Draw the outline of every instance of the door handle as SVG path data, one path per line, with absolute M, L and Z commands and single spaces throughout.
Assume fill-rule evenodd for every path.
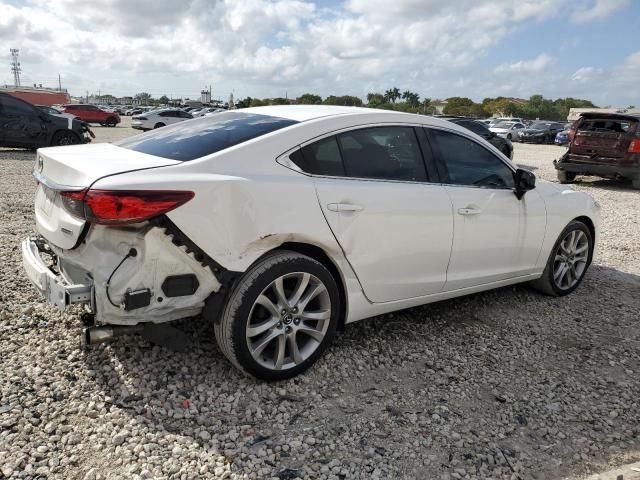
M 463 215 L 476 215 L 481 213 L 481 210 L 477 208 L 473 207 L 468 207 L 464 208 L 459 208 L 458 210 L 458 214 Z
M 364 208 L 363 206 L 354 204 L 346 203 L 331 203 L 327 205 L 327 209 L 334 212 L 358 212 L 363 210 Z

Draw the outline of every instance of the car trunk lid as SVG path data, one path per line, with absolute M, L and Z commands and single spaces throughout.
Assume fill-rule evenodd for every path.
M 81 239 L 86 226 L 86 221 L 71 214 L 65 206 L 62 192 L 80 191 L 88 188 L 98 179 L 115 174 L 179 164 L 179 161 L 153 156 L 108 144 L 90 144 L 39 149 L 34 170 L 34 176 L 38 182 L 35 199 L 36 230 L 53 245 L 63 249 L 70 249 L 75 247 Z

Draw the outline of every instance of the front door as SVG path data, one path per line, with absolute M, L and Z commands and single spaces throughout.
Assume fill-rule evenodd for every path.
M 352 130 L 320 140 L 301 149 L 300 156 L 307 172 L 319 175 L 314 179 L 320 205 L 331 229 L 360 281 L 367 298 L 373 302 L 385 302 L 422 296 L 442 291 L 445 282 L 453 232 L 451 203 L 444 187 L 427 181 L 425 166 L 414 128 L 409 126 L 385 126 Z
M 468 137 L 444 130 L 430 129 L 430 138 L 436 154 L 438 167 L 453 207 L 454 237 L 445 290 L 449 291 L 513 278 L 530 274 L 536 263 L 545 233 L 546 211 L 543 200 L 535 190 L 528 192 L 519 200 L 514 193 L 513 169 L 491 151 Z

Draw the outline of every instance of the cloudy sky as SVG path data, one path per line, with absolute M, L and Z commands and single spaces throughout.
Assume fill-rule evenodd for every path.
M 58 72 L 72 95 L 84 95 L 86 91 L 130 95 L 140 92 L 196 98 L 203 86 L 212 84 L 214 97 L 227 98 L 232 90 L 236 97 L 298 96 L 303 93 L 364 95 L 393 86 L 414 91 L 425 97 L 469 96 L 475 100 L 498 95 L 526 97 L 538 92 L 548 97 L 570 96 L 591 99 L 599 105 L 640 105 L 640 0 L 265 0 L 0 0 L 0 84 L 11 83 L 9 48 L 20 48 L 24 84 L 39 83 L 56 86 Z

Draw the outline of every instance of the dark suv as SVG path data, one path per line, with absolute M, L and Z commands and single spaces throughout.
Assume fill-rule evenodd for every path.
M 57 115 L 52 115 L 23 100 L 14 97 L 5 93 L 0 93 L 0 147 L 36 149 L 42 147 L 54 145 L 66 145 L 90 142 L 92 134 L 87 124 L 74 118 Z
M 571 128 L 569 132 L 570 143 L 567 153 L 554 163 L 557 170 L 558 179 L 562 183 L 569 183 L 574 181 L 577 175 L 594 175 L 607 178 L 626 178 L 631 180 L 634 188 L 640 189 L 640 115 L 588 113 L 584 113 Z

